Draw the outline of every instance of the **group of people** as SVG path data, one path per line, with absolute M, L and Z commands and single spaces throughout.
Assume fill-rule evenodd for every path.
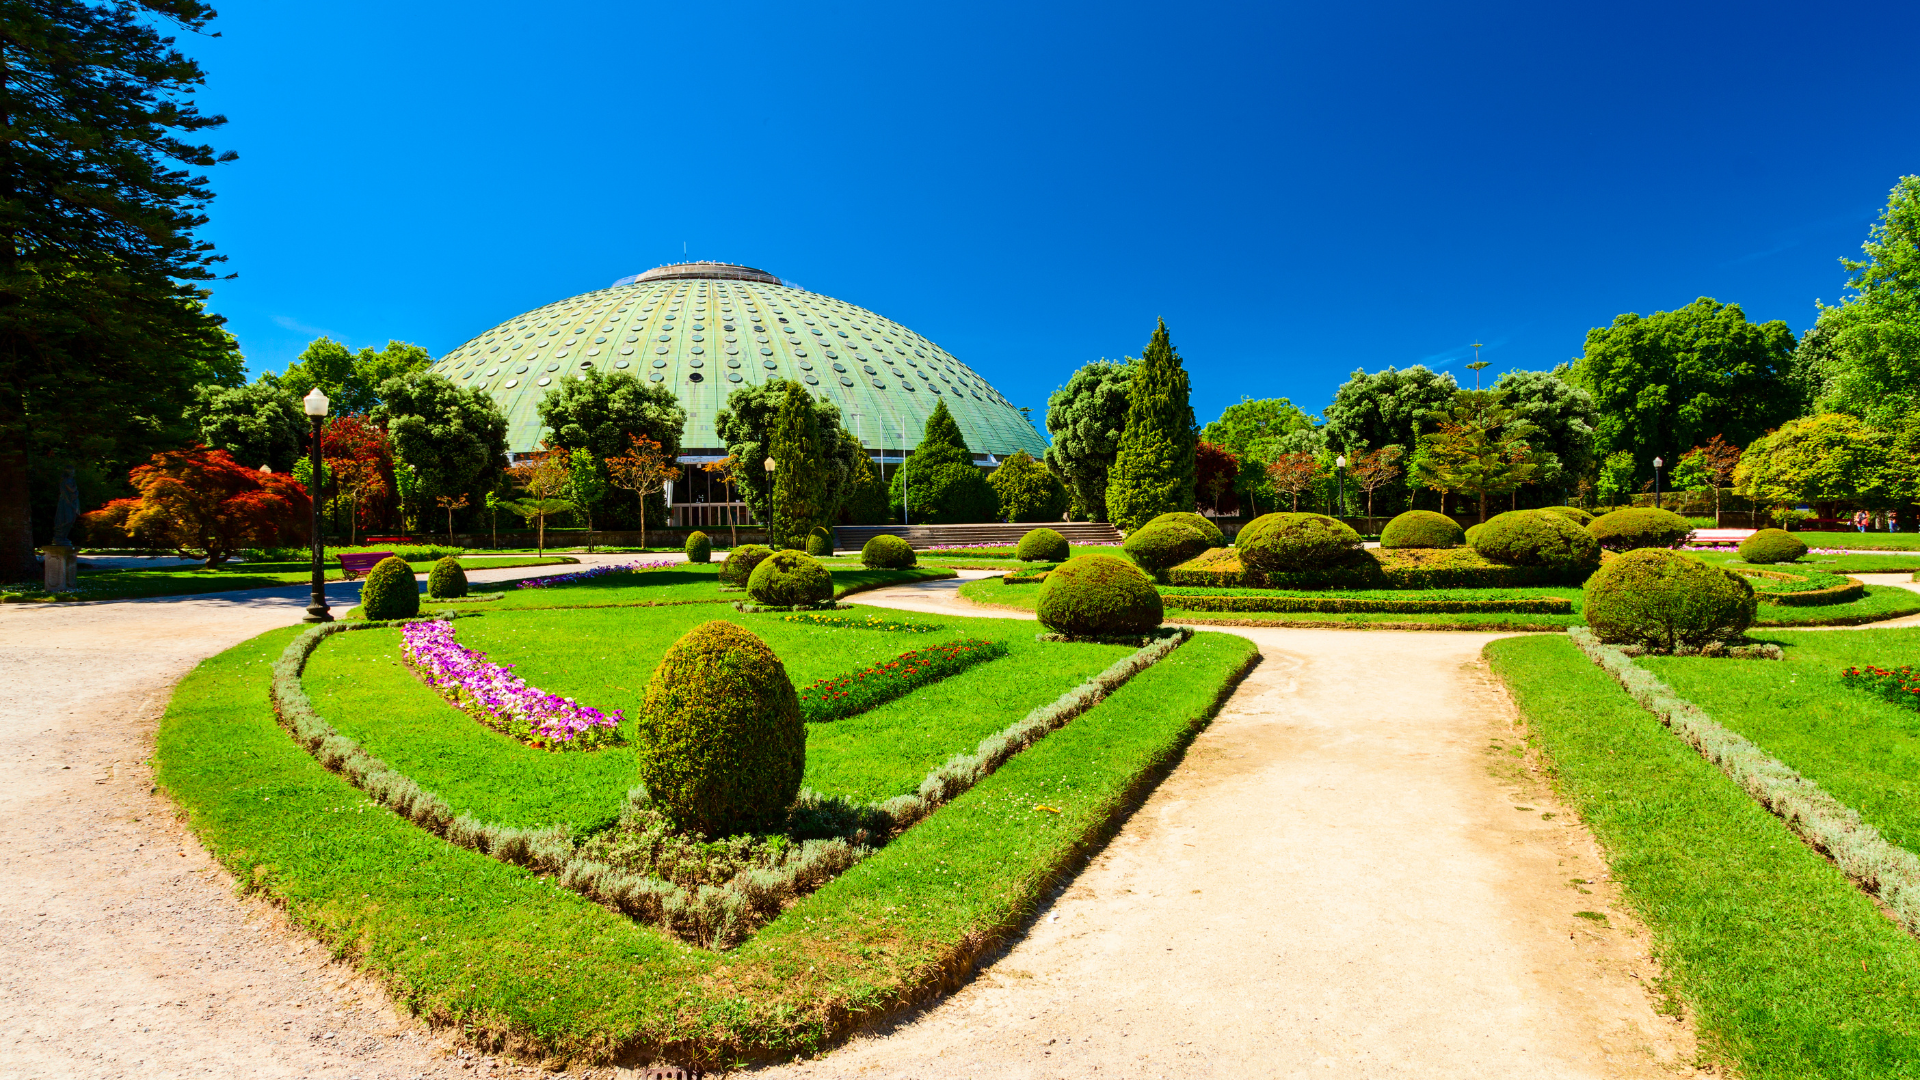
M 1858 511 L 1853 515 L 1852 522 L 1858 532 L 1863 533 L 1875 527 L 1875 514 L 1863 509 Z M 1883 512 L 1885 528 L 1890 533 L 1899 531 L 1897 521 L 1897 511 L 1890 509 Z

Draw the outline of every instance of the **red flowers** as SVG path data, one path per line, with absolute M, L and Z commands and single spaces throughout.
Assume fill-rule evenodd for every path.
M 1909 665 L 1890 670 L 1870 665 L 1858 667 L 1850 667 L 1843 671 L 1841 677 L 1843 684 L 1868 692 L 1893 704 L 1920 710 L 1920 673 Z
M 902 696 L 919 687 L 949 677 L 977 663 L 1007 655 L 1006 646 L 995 642 L 967 639 L 911 651 L 895 659 L 852 673 L 816 681 L 800 691 L 803 717 L 807 722 L 825 722 L 855 715 Z

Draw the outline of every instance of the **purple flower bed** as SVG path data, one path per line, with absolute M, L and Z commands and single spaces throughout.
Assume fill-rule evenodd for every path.
M 574 583 L 612 574 L 664 568 L 678 565 L 676 561 L 663 560 L 650 562 L 638 561 L 626 564 L 614 564 L 566 574 L 520 580 L 516 586 L 521 589 L 540 588 Z
M 479 722 L 534 747 L 549 750 L 588 750 L 622 741 L 617 728 L 624 716 L 619 709 L 608 715 L 565 698 L 543 692 L 511 674 L 512 665 L 491 664 L 481 652 L 458 645 L 451 622 L 438 620 L 406 623 L 402 628 L 404 660 L 419 677 L 442 693 L 452 704 Z
M 991 543 L 987 544 L 955 545 L 939 545 L 921 549 L 929 552 L 983 550 L 998 550 L 1013 551 L 1016 545 L 1004 543 Z M 1074 548 L 1089 547 L 1118 547 L 1123 545 L 1112 543 L 1099 543 L 1072 541 L 1070 545 Z

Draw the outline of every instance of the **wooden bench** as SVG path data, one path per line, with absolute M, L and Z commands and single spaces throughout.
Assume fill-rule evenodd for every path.
M 415 543 L 413 538 L 406 536 L 370 536 L 365 538 L 365 542 L 371 544 L 411 544 Z
M 1720 546 L 1735 547 L 1754 534 L 1756 530 L 1748 529 L 1700 529 L 1693 532 L 1687 542 L 1697 546 Z
M 343 553 L 337 556 L 346 580 L 353 580 L 370 572 L 373 567 L 386 558 L 393 557 L 395 553 L 388 552 L 354 553 Z

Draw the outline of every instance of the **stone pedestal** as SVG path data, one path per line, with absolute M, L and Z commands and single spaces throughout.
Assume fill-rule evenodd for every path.
M 48 593 L 72 591 L 77 585 L 77 549 L 69 546 L 54 545 L 39 549 L 44 557 L 44 587 Z

